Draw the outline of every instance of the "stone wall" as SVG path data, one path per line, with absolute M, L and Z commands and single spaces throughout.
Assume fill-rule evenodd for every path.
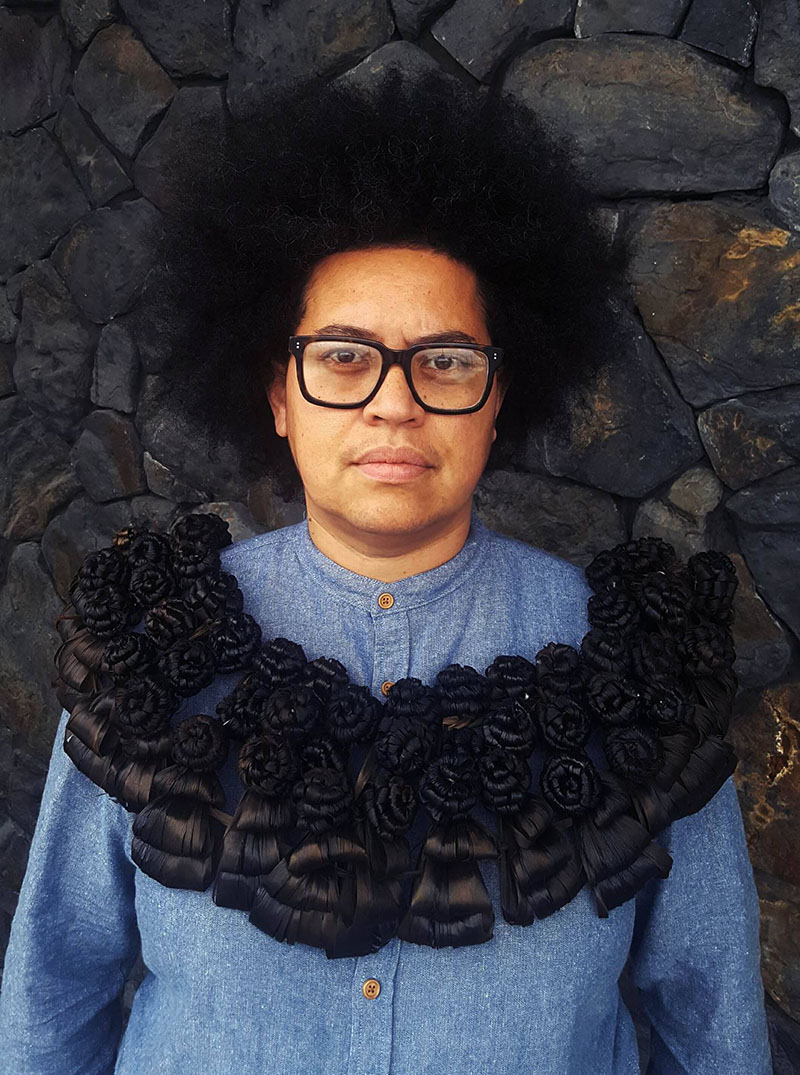
M 6 3 L 0 10 L 0 551 L 0 943 L 4 949 L 23 872 L 59 708 L 50 685 L 56 615 L 80 559 L 132 519 L 168 520 L 179 510 L 209 505 L 230 519 L 235 539 L 298 519 L 299 507 L 272 501 L 266 485 L 245 486 L 228 465 L 159 423 L 157 374 L 165 359 L 158 325 L 136 320 L 137 301 L 150 267 L 143 239 L 172 196 L 162 174 L 164 155 L 201 114 L 236 113 L 293 79 L 347 76 L 368 84 L 391 66 L 411 77 L 431 66 L 476 88 L 491 82 L 511 92 L 570 136 L 605 202 L 609 230 L 635 240 L 630 279 L 635 306 L 623 313 L 630 331 L 632 361 L 576 401 L 569 436 L 547 427 L 537 432 L 511 468 L 485 477 L 476 502 L 488 524 L 584 565 L 599 548 L 646 533 L 664 536 L 684 555 L 713 546 L 731 553 L 739 572 L 736 633 L 741 690 L 733 736 L 742 761 L 736 775 L 761 902 L 763 967 L 778 1071 L 793 1071 L 800 1003 L 800 841 L 797 835 L 800 769 L 800 307 L 800 13 L 795 1 L 709 0 L 394 0 L 285 0 L 281 4 L 220 0 L 73 0 Z

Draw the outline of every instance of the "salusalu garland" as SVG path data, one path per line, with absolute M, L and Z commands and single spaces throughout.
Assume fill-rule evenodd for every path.
M 430 686 L 410 677 L 394 683 L 384 704 L 349 679 L 344 665 L 330 656 L 308 661 L 299 644 L 281 637 L 264 641 L 233 575 L 221 569 L 220 552 L 232 540 L 225 520 L 211 513 L 183 516 L 164 535 L 136 525 L 117 532 L 110 547 L 88 554 L 70 586 L 70 601 L 57 621 L 62 641 L 55 657 L 61 702 L 70 712 L 63 748 L 81 772 L 134 814 L 131 858 L 146 874 L 168 887 L 211 891 L 216 904 L 245 911 L 256 926 L 279 941 L 320 946 L 330 958 L 372 953 L 393 937 L 438 948 L 487 942 L 493 935 L 494 911 L 477 862 L 496 859 L 503 916 L 509 923 L 526 926 L 559 910 L 588 883 L 600 916 L 634 896 L 650 878 L 667 878 L 673 859 L 652 837 L 707 803 L 735 769 L 737 757 L 725 739 L 736 686 L 730 619 L 737 578 L 730 558 L 716 551 L 697 553 L 683 566 L 670 545 L 656 538 L 637 539 L 598 554 L 587 568 L 589 629 L 578 650 L 553 641 L 534 655 L 499 655 L 482 675 L 469 666 L 448 665 Z M 213 714 L 196 713 L 174 722 L 181 701 L 210 685 L 216 672 L 243 674 Z M 224 793 L 217 772 L 233 748 L 243 792 L 233 817 L 222 812 Z M 429 825 L 417 861 L 412 864 L 407 836 L 421 808 Z M 608 767 L 599 770 L 585 749 L 594 731 L 600 736 Z M 471 815 L 479 803 L 497 816 L 496 833 Z M 535 752 L 542 764 L 537 795 L 530 787 Z

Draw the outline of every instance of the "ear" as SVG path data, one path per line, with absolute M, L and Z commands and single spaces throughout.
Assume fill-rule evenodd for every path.
M 283 437 L 287 436 L 286 380 L 288 368 L 288 364 L 273 362 L 266 372 L 265 377 L 265 385 L 268 401 L 274 416 L 275 427 L 277 435 Z
M 497 375 L 496 382 L 497 389 L 495 399 L 493 420 L 495 423 L 503 402 L 510 383 L 510 378 Z M 492 438 L 492 442 L 496 441 L 497 433 L 493 423 Z

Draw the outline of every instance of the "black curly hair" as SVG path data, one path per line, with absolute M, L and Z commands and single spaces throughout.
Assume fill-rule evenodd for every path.
M 511 96 L 472 90 L 432 70 L 410 85 L 392 71 L 367 91 L 345 77 L 277 96 L 256 114 L 225 121 L 222 131 L 200 123 L 166 167 L 168 186 L 182 197 L 166 214 L 156 241 L 160 282 L 145 302 L 160 308 L 159 323 L 173 323 L 163 375 L 169 387 L 165 405 L 176 417 L 233 446 L 245 478 L 271 477 L 274 489 L 287 499 L 299 492 L 299 478 L 285 440 L 276 435 L 264 389 L 278 362 L 288 361 L 287 341 L 304 313 L 304 292 L 315 263 L 330 253 L 379 245 L 401 245 L 442 251 L 476 272 L 491 342 L 505 349 L 505 372 L 514 382 L 500 413 L 489 467 L 508 459 L 529 428 L 545 420 L 564 421 L 568 394 L 623 349 L 619 312 L 628 253 L 618 237 L 610 242 L 599 203 L 568 145 Z

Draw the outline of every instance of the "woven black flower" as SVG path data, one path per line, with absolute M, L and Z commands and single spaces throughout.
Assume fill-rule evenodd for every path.
M 639 633 L 632 639 L 630 647 L 631 673 L 638 681 L 647 682 L 655 680 L 672 680 L 678 675 L 681 667 L 679 645 L 671 635 Z
M 182 697 L 190 697 L 212 682 L 215 670 L 214 659 L 209 645 L 203 639 L 197 638 L 179 642 L 160 655 L 158 664 L 161 674 L 175 692 Z
M 682 724 L 688 722 L 693 708 L 677 682 L 657 681 L 643 684 L 640 688 L 640 711 L 642 719 L 656 725 Z
M 216 712 L 229 736 L 238 739 L 245 739 L 262 730 L 265 720 L 267 705 L 272 692 L 256 674 L 250 673 L 243 677 L 231 693 L 222 698 L 216 707 Z
M 116 682 L 121 683 L 133 676 L 141 677 L 153 667 L 157 652 L 152 640 L 144 633 L 124 631 L 117 634 L 106 643 L 100 663 L 101 671 L 108 673 Z
M 308 687 L 297 684 L 271 692 L 263 717 L 269 727 L 297 739 L 311 735 L 315 730 L 322 716 L 322 706 L 317 694 Z
M 460 727 L 445 725 L 444 741 L 446 742 L 448 750 L 459 750 L 477 758 L 486 751 L 486 742 L 483 735 L 482 722 L 478 724 Z
M 125 554 L 132 569 L 148 566 L 168 567 L 170 559 L 170 548 L 166 536 L 149 530 L 146 530 L 131 536 L 125 547 Z
M 704 624 L 689 629 L 680 639 L 680 649 L 686 671 L 689 675 L 697 677 L 715 675 L 723 670 L 732 669 L 736 655 L 731 633 L 725 628 L 714 624 Z
M 584 636 L 581 643 L 581 652 L 590 670 L 605 672 L 611 674 L 624 674 L 629 668 L 629 649 L 630 641 L 626 632 L 611 628 L 591 628 Z
M 217 769 L 227 757 L 228 741 L 220 722 L 207 714 L 196 714 L 174 726 L 171 732 L 173 758 L 176 763 L 194 772 L 211 772 Z
M 417 796 L 413 786 L 400 778 L 390 776 L 380 770 L 374 781 L 365 785 L 363 792 L 365 813 L 371 825 L 382 839 L 387 840 L 399 837 L 411 827 L 417 810 Z
M 505 750 L 526 757 L 531 753 L 536 741 L 536 731 L 531 711 L 516 698 L 503 698 L 493 704 L 486 716 L 482 725 L 483 737 L 489 747 Z
M 187 639 L 198 627 L 198 622 L 180 598 L 169 598 L 159 602 L 146 612 L 144 622 L 146 633 L 160 649 L 166 650 L 179 641 Z
M 534 664 L 522 656 L 506 655 L 501 655 L 496 657 L 486 670 L 486 677 L 495 689 L 495 696 L 499 697 L 503 695 L 520 698 L 523 702 L 527 702 L 533 698 L 536 684 L 536 668 Z
M 531 775 L 529 766 L 521 756 L 510 754 L 503 750 L 491 749 L 480 756 L 477 763 L 482 789 L 482 796 L 486 803 L 499 814 L 510 814 L 517 810 L 525 799 L 530 783 Z
M 349 683 L 343 686 L 337 686 L 332 690 L 327 707 L 327 723 L 334 738 L 343 745 L 368 742 L 376 735 L 379 722 L 381 706 L 366 687 Z
M 248 613 L 238 613 L 219 620 L 211 621 L 211 629 L 209 633 L 209 640 L 218 672 L 227 673 L 246 669 L 251 665 L 253 655 L 261 643 L 261 628 L 255 619 Z
M 379 730 L 379 735 L 385 726 L 390 726 L 398 719 L 402 717 L 436 725 L 438 730 L 443 715 L 438 691 L 425 685 L 416 677 L 408 677 L 394 682 L 387 695 L 387 701 Z
M 305 769 L 317 767 L 337 769 L 345 773 L 347 766 L 346 755 L 330 735 L 324 734 L 318 736 L 307 742 L 299 742 L 297 748 L 299 753 L 301 769 Z
M 655 537 L 642 537 L 625 543 L 621 546 L 626 559 L 626 572 L 641 575 L 659 571 L 669 573 L 680 566 L 673 547 L 662 539 Z
M 92 590 L 106 584 L 112 584 L 123 589 L 128 585 L 129 568 L 125 557 L 120 549 L 112 546 L 91 552 L 86 555 L 73 581 L 74 585 L 85 591 Z
M 293 794 L 299 826 L 317 834 L 333 829 L 347 821 L 353 809 L 353 795 L 345 773 L 336 768 L 312 767 L 305 771 L 294 787 Z
M 460 721 L 476 721 L 482 716 L 488 704 L 491 693 L 491 682 L 472 667 L 453 664 L 442 669 L 436 676 L 436 688 L 440 696 L 442 712 L 445 718 L 456 718 Z
M 584 573 L 589 584 L 596 593 L 608 588 L 614 590 L 621 588 L 628 565 L 628 560 L 620 544 L 613 549 L 600 551 L 585 568 Z
M 441 755 L 428 766 L 420 782 L 418 796 L 435 821 L 464 819 L 476 803 L 480 794 L 481 784 L 475 759 L 460 752 L 450 751 Z
M 691 605 L 691 589 L 687 580 L 677 575 L 666 575 L 662 573 L 653 572 L 643 577 L 636 591 L 636 599 L 644 621 L 671 631 L 679 630 L 686 623 Z
M 234 576 L 224 571 L 215 576 L 201 576 L 193 580 L 184 593 L 183 598 L 187 607 L 200 622 L 221 618 L 241 613 L 243 609 L 243 595 Z
M 168 535 L 171 546 L 175 549 L 191 546 L 201 546 L 218 551 L 230 544 L 232 540 L 228 524 L 222 517 L 214 513 L 191 513 L 176 520 L 169 526 Z
M 609 725 L 621 725 L 629 723 L 637 719 L 639 708 L 639 690 L 634 684 L 624 678 L 604 673 L 597 673 L 589 678 L 586 689 L 586 702 L 589 709 L 602 724 Z
M 592 627 L 605 628 L 615 628 L 621 631 L 629 631 L 636 628 L 640 621 L 640 614 L 636 602 L 625 589 L 605 589 L 589 598 L 587 605 L 589 623 Z
M 299 774 L 299 765 L 297 757 L 290 745 L 283 737 L 268 730 L 246 740 L 240 751 L 238 761 L 238 772 L 243 784 L 246 789 L 268 797 L 284 796 L 294 786 Z
M 163 600 L 177 595 L 179 588 L 177 578 L 169 563 L 148 563 L 144 562 L 132 569 L 129 588 L 132 600 L 141 608 L 148 608 Z
M 543 742 L 552 749 L 570 751 L 582 748 L 587 743 L 591 730 L 589 716 L 585 708 L 568 695 L 560 695 L 538 703 L 535 712 L 538 726 Z
M 378 734 L 374 745 L 376 760 L 388 773 L 398 775 L 409 775 L 417 772 L 425 766 L 440 742 L 441 734 L 441 725 L 432 721 L 401 715 L 391 718 L 386 715 L 387 706 L 379 726 Z
M 721 624 L 726 624 L 730 621 L 732 613 L 732 604 L 738 583 L 735 567 L 731 558 L 715 549 L 695 554 L 688 559 L 687 569 L 692 582 L 694 594 L 694 607 L 698 614 Z
M 541 692 L 549 696 L 554 695 L 571 694 L 579 696 L 582 690 L 584 671 L 580 655 L 572 646 L 551 642 L 539 650 L 535 658 L 538 684 Z
M 150 531 L 144 524 L 131 524 L 117 530 L 112 538 L 112 546 L 126 554 L 133 539 L 141 535 L 150 533 Z
M 304 669 L 307 662 L 305 653 L 300 645 L 283 637 L 276 637 L 262 645 L 255 655 L 253 664 L 256 671 L 266 685 L 274 689 L 287 686 L 300 681 Z
M 544 798 L 551 805 L 570 815 L 579 815 L 592 808 L 598 801 L 602 791 L 602 787 L 598 772 L 586 754 L 576 755 L 559 754 L 550 758 L 543 768 L 540 778 L 540 787 Z
M 130 624 L 135 618 L 127 590 L 113 583 L 105 583 L 90 591 L 86 592 L 78 610 L 87 628 L 98 638 L 104 639 L 110 637 Z
M 663 745 L 657 735 L 648 728 L 641 725 L 631 725 L 626 727 L 612 730 L 604 737 L 604 749 L 610 768 L 631 783 L 647 783 L 660 770 L 664 759 Z
M 320 657 L 307 663 L 303 670 L 301 682 L 316 693 L 321 702 L 326 703 L 334 688 L 343 687 L 350 681 L 343 664 L 334 658 Z
M 179 704 L 176 695 L 165 685 L 150 677 L 146 676 L 116 689 L 115 723 L 123 737 L 148 739 L 167 731 L 171 717 L 177 710 Z

